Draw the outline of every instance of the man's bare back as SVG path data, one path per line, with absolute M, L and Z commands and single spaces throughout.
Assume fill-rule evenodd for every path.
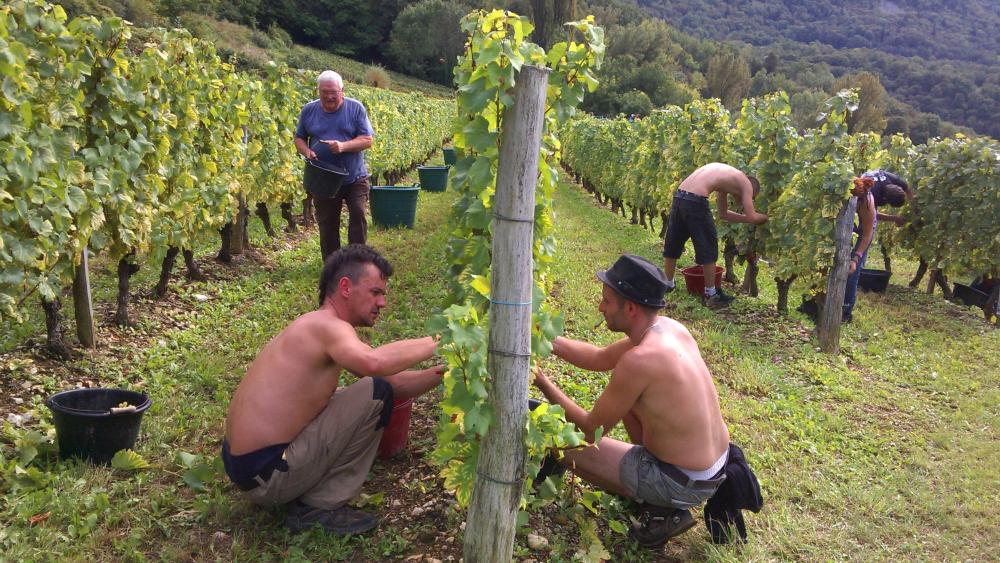
M 712 497 L 725 479 L 731 445 L 712 378 L 692 336 L 682 324 L 658 313 L 666 304 L 667 279 L 663 271 L 641 256 L 624 254 L 607 270 L 597 272 L 603 294 L 598 306 L 609 330 L 624 333 L 626 337 L 603 347 L 561 336 L 553 340 L 553 355 L 581 369 L 592 371 L 611 371 L 611 378 L 589 412 L 576 403 L 540 370 L 536 370 L 534 384 L 550 401 L 564 408 L 567 420 L 574 423 L 594 446 L 564 452 L 562 463 L 579 477 L 606 490 L 641 502 L 639 520 L 630 527 L 629 536 L 647 548 L 658 549 L 669 539 L 695 526 L 689 510 Z M 597 428 L 609 431 L 622 421 L 631 442 L 603 436 L 597 441 Z M 553 474 L 549 462 L 535 475 L 536 482 Z
M 621 361 L 630 367 L 629 377 L 645 378 L 646 385 L 631 411 L 642 426 L 642 444 L 659 459 L 687 469 L 698 470 L 706 469 L 716 462 L 729 445 L 729 432 L 721 416 L 718 396 L 711 376 L 699 352 L 697 344 L 684 326 L 669 317 L 659 317 L 656 324 L 645 335 L 642 342 L 624 354 Z
M 699 168 L 682 181 L 678 189 L 700 196 L 708 197 L 713 193 L 718 193 L 718 206 L 721 218 L 728 221 L 760 224 L 767 220 L 767 216 L 756 212 L 753 205 L 754 187 L 749 177 L 739 170 L 726 164 L 720 163 L 709 163 Z M 740 202 L 745 214 L 734 213 L 728 210 L 727 194 L 734 196 L 735 200 Z
M 329 342 L 348 331 L 354 333 L 354 328 L 339 318 L 327 307 L 300 316 L 269 342 L 250 366 L 230 405 L 226 434 L 232 453 L 238 455 L 271 445 L 290 442 L 322 410 L 337 387 L 342 368 L 335 363 L 327 352 Z

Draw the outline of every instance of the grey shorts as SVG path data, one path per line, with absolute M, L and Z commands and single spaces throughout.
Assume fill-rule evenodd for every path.
M 631 448 L 622 459 L 620 465 L 620 479 L 626 490 L 634 500 L 658 506 L 685 509 L 699 505 L 711 498 L 725 479 L 725 474 L 710 480 L 691 481 L 676 467 L 661 461 L 648 451 L 645 447 L 636 445 Z

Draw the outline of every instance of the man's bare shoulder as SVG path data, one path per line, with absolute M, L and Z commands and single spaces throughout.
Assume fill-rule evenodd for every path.
M 354 331 L 350 324 L 338 317 L 328 309 L 322 308 L 304 314 L 300 316 L 287 326 L 283 333 L 286 334 L 293 334 L 303 332 L 307 332 L 313 335 L 327 337 L 333 337 L 344 334 L 345 331 L 353 333 Z
M 658 322 L 641 344 L 631 349 L 623 355 L 619 364 L 626 370 L 663 375 L 670 375 L 679 358 L 691 353 L 694 340 L 690 333 L 684 325 L 677 321 L 668 317 L 660 317 Z

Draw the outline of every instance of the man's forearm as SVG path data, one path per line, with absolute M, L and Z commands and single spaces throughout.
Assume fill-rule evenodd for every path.
M 370 373 L 360 374 L 358 375 L 381 376 L 393 375 L 433 356 L 436 351 L 436 342 L 430 337 L 404 340 L 387 343 L 372 350 L 373 360 L 370 365 Z
M 592 371 L 606 371 L 613 368 L 613 366 L 605 366 L 599 365 L 599 348 L 591 344 L 565 337 L 557 337 L 553 342 L 553 354 L 573 365 L 580 368 Z
M 360 136 L 347 141 L 340 142 L 341 152 L 361 152 L 371 147 L 373 140 L 372 136 Z
M 741 223 L 751 223 L 750 219 L 745 215 L 736 212 L 730 211 L 726 211 L 722 218 L 728 222 Z
M 425 370 L 411 370 L 398 373 L 394 375 L 385 377 L 385 380 L 390 383 L 393 389 L 395 398 L 399 400 L 403 400 L 419 396 L 423 394 L 437 385 L 442 382 L 443 372 L 432 368 Z
M 305 140 L 299 137 L 295 137 L 294 142 L 297 152 L 301 155 L 307 158 L 312 158 L 315 154 L 311 155 L 312 151 Z

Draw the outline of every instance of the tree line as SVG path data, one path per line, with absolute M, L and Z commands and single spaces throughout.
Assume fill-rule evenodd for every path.
M 943 3 L 909 0 L 874 2 L 855 0 L 716 3 L 699 0 L 641 0 L 638 4 L 686 32 L 719 40 L 736 40 L 749 44 L 746 55 L 752 66 L 769 55 L 781 53 L 769 73 L 790 80 L 781 88 L 793 93 L 814 90 L 827 90 L 825 75 L 841 76 L 867 70 L 878 74 L 893 99 L 887 110 L 887 133 L 905 133 L 919 143 L 932 136 L 946 136 L 955 131 L 952 123 L 995 138 L 1000 137 L 1000 124 L 993 118 L 1000 103 L 1000 37 L 989 31 L 1000 25 L 1000 12 L 985 3 L 965 1 Z M 800 72 L 804 64 L 812 68 L 804 75 Z
M 453 68 L 466 43 L 458 21 L 475 8 L 498 7 L 526 15 L 536 25 L 531 40 L 545 47 L 566 38 L 562 23 L 591 13 L 606 32 L 607 62 L 599 72 L 600 88 L 585 100 L 582 109 L 603 116 L 626 114 L 648 115 L 654 108 L 686 104 L 695 99 L 717 97 L 735 111 L 741 99 L 782 91 L 789 92 L 795 126 L 802 130 L 812 127 L 819 106 L 841 87 L 861 87 L 864 113 L 882 113 L 861 126 L 880 133 L 903 133 L 918 143 L 964 130 L 1000 137 L 1000 123 L 993 119 L 993 109 L 1000 105 L 1000 74 L 995 67 L 1000 41 L 982 31 L 982 25 L 1000 18 L 967 1 L 931 10 L 917 1 L 873 5 L 856 2 L 763 2 L 715 4 L 692 0 L 664 0 L 630 3 L 619 0 L 373 0 L 365 3 L 354 0 L 236 0 L 232 2 L 180 0 L 65 0 L 69 13 L 104 10 L 138 23 L 190 22 L 192 13 L 237 22 L 257 30 L 274 42 L 293 41 L 366 62 L 381 64 L 399 72 L 449 87 L 453 84 Z M 750 45 L 719 42 L 736 38 Z

